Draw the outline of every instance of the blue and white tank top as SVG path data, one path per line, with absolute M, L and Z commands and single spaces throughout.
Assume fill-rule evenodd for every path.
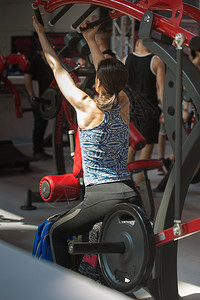
M 121 102 L 116 108 L 109 111 L 104 111 L 104 118 L 102 122 L 98 125 L 91 129 L 87 129 L 87 130 L 79 128 L 79 134 L 82 156 L 83 166 L 83 170 L 84 182 L 85 186 L 89 185 L 112 182 L 119 181 L 130 180 L 130 173 L 127 167 L 128 152 L 129 130 L 129 126 L 123 120 L 120 115 Z

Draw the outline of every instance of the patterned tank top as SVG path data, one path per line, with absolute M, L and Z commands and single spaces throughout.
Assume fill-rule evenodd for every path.
M 84 182 L 85 186 L 89 185 L 112 182 L 119 181 L 130 180 L 130 173 L 127 167 L 128 150 L 129 132 L 129 127 L 123 120 L 120 115 L 121 102 L 116 108 L 109 111 L 104 111 L 104 118 L 102 122 L 98 125 L 91 129 L 79 129 L 79 135 L 82 154 L 83 166 L 83 170 Z

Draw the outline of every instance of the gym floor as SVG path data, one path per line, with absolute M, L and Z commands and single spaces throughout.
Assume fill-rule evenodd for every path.
M 1 201 L 0 212 L 0 240 L 4 241 L 10 245 L 22 249 L 31 254 L 35 233 L 38 225 L 51 215 L 65 210 L 77 204 L 77 201 L 60 202 L 55 204 L 44 203 L 44 202 L 31 204 L 37 208 L 33 210 L 24 210 L 20 207 L 24 205 L 25 193 L 29 189 L 34 192 L 38 192 L 39 181 L 43 176 L 53 174 L 54 168 L 53 159 L 46 161 L 30 162 L 30 170 L 26 171 L 21 168 L 14 168 L 0 169 L 0 197 Z M 179 292 L 184 300 L 200 300 L 200 258 L 199 254 L 200 244 L 200 233 L 188 237 L 180 240 L 178 251 L 178 268 Z M 200 183 L 190 186 L 186 199 L 182 219 L 185 222 L 199 217 L 200 205 L 199 199 L 200 191 Z M 29 137 L 24 138 L 18 134 L 16 138 L 12 138 L 14 145 L 23 153 L 29 156 L 32 154 L 30 133 Z M 151 181 L 152 188 L 156 187 L 162 178 L 161 176 L 158 176 L 156 171 L 150 171 L 148 174 Z M 65 156 L 67 173 L 71 173 L 72 167 L 72 161 L 69 152 L 69 147 L 65 148 Z M 136 299 L 153 299 L 142 289 L 135 293 Z M 162 193 L 154 193 L 154 198 L 156 209 L 158 208 L 162 197 Z M 166 151 L 166 155 L 170 153 L 171 147 L 167 142 Z M 157 158 L 157 150 L 154 146 L 153 158 Z M 46 148 L 47 153 L 52 154 L 52 148 Z M 4 122 L 6 118 L 6 112 L 4 106 Z M 11 135 L 7 127 L 8 140 Z M 30 123 L 29 116 L 26 116 L 28 124 Z M 5 137 L 2 133 L 0 138 L 4 139 Z M 6 104 L 6 110 L 9 109 L 8 104 Z M 25 128 L 25 132 L 29 129 Z

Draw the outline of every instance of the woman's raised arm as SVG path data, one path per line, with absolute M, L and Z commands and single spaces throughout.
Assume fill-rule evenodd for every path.
M 61 91 L 64 96 L 70 103 L 74 108 L 80 110 L 84 111 L 85 109 L 84 98 L 85 100 L 88 96 L 87 94 L 78 88 L 76 86 L 73 80 L 70 75 L 62 66 L 54 50 L 51 46 L 46 36 L 44 28 L 38 21 L 34 15 L 33 20 L 33 25 L 38 35 L 44 54 L 46 59 L 54 74 L 57 83 Z
M 91 52 L 92 57 L 95 70 L 97 70 L 98 65 L 101 60 L 105 59 L 104 55 L 103 55 L 98 46 L 95 39 L 95 36 L 98 30 L 100 25 L 97 26 L 93 28 L 89 29 L 88 29 L 82 32 L 84 37 L 87 42 Z M 82 28 L 87 27 L 88 21 L 85 22 L 85 23 L 81 25 Z

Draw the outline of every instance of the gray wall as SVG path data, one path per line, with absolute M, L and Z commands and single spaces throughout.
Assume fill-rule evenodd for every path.
M 11 53 L 11 37 L 14 36 L 32 35 L 33 32 L 32 19 L 33 12 L 32 5 L 33 0 L 0 0 L 0 54 L 3 54 L 5 56 Z M 70 10 L 53 28 L 48 25 L 48 20 L 50 20 L 59 9 L 54 12 L 50 14 L 46 13 L 45 18 L 44 16 L 46 26 L 45 27 L 47 32 L 66 32 L 71 31 L 70 25 L 80 16 L 81 12 L 86 10 L 85 9 L 89 6 L 85 4 L 81 4 L 73 7 Z M 91 17 L 93 19 L 98 16 L 98 10 L 96 10 Z M 39 9 L 43 12 L 43 6 Z

